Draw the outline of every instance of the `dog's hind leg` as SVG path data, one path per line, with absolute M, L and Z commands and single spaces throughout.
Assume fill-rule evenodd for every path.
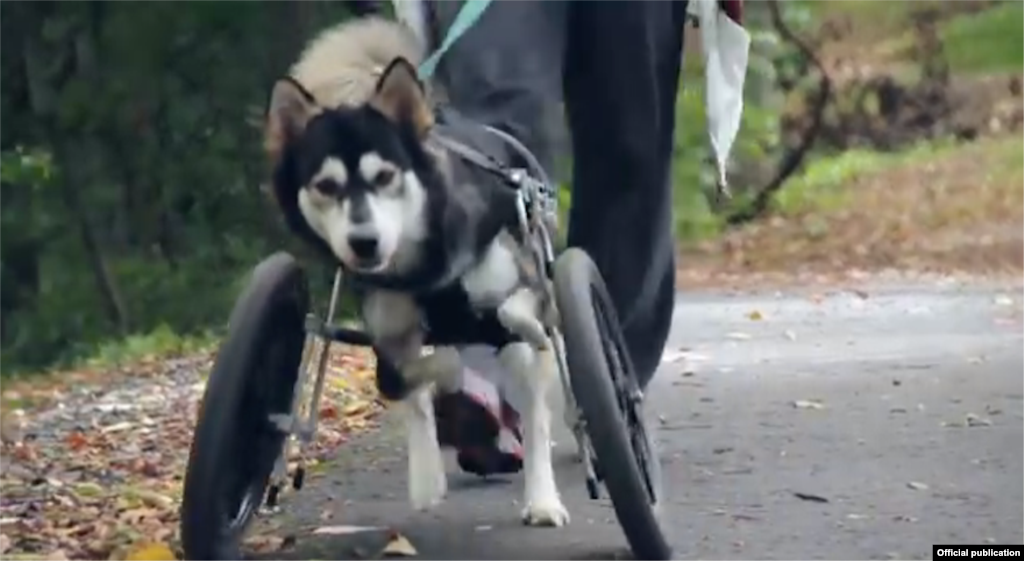
M 550 344 L 536 315 L 536 300 L 530 291 L 523 289 L 512 295 L 498 310 L 498 318 L 506 328 L 527 341 L 508 344 L 499 352 L 499 361 L 508 373 L 519 377 L 525 384 L 527 391 L 526 410 L 524 414 L 524 437 L 525 507 L 522 515 L 525 523 L 536 526 L 561 526 L 569 522 L 569 514 L 561 500 L 555 479 L 552 462 L 551 413 L 547 399 L 551 384 L 558 381 L 557 368 Z

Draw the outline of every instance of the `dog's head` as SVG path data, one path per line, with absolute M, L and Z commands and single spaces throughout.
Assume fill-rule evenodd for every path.
M 357 108 L 322 108 L 294 79 L 282 79 L 275 85 L 271 99 L 266 130 L 266 149 L 275 170 L 274 189 L 280 204 L 295 226 L 300 216 L 310 231 L 320 238 L 345 267 L 355 272 L 382 273 L 401 272 L 403 250 L 425 237 L 427 225 L 426 208 L 427 191 L 418 174 L 430 169 L 430 164 L 423 150 L 422 141 L 432 124 L 432 115 L 415 68 L 406 59 L 398 58 L 383 71 L 370 100 Z

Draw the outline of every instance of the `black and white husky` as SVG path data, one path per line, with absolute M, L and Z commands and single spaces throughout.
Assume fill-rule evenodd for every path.
M 293 231 L 337 261 L 359 290 L 362 316 L 380 361 L 393 365 L 396 378 L 377 382 L 387 397 L 401 400 L 407 413 L 409 499 L 416 510 L 435 506 L 447 492 L 446 476 L 436 432 L 432 398 L 435 387 L 455 389 L 461 365 L 455 349 L 444 344 L 479 342 L 496 346 L 503 369 L 522 380 L 529 391 L 524 413 L 525 523 L 542 526 L 563 526 L 570 519 L 555 482 L 551 454 L 551 412 L 546 395 L 558 378 L 554 349 L 543 328 L 556 311 L 545 295 L 543 275 L 536 270 L 521 227 L 514 190 L 448 152 L 436 133 L 459 135 L 458 129 L 435 123 L 428 85 L 417 80 L 416 67 L 423 57 L 415 37 L 401 25 L 377 18 L 343 24 L 323 33 L 310 44 L 288 76 L 274 86 L 266 127 L 266 146 L 273 168 L 273 189 L 279 205 Z M 485 142 L 466 128 L 461 139 L 466 143 Z M 432 354 L 423 353 L 427 335 L 436 346 Z

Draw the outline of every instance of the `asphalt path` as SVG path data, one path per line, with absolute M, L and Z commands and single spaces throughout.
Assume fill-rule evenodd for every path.
M 647 395 L 666 476 L 665 526 L 679 559 L 929 559 L 933 543 L 1024 543 L 1024 352 L 1022 348 L 1020 287 L 947 282 L 833 291 L 819 296 L 805 290 L 744 294 L 680 293 L 669 350 Z M 312 480 L 301 493 L 289 495 L 282 511 L 269 521 L 277 533 L 295 536 L 294 544 L 274 558 L 345 559 L 376 557 L 395 532 L 407 537 L 421 559 L 597 559 L 630 558 L 608 500 L 588 500 L 580 467 L 571 461 L 568 439 L 556 437 L 557 476 L 572 523 L 560 529 L 523 527 L 519 521 L 521 476 L 483 480 L 460 473 L 450 457 L 447 501 L 429 513 L 412 512 L 406 502 L 403 436 L 395 419 L 386 417 L 381 428 L 344 447 L 325 474 Z M 382 530 L 351 533 L 345 526 L 378 527 Z M 338 534 L 312 534 L 325 527 Z

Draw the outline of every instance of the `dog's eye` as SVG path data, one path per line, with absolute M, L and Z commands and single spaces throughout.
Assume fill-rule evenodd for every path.
M 313 187 L 324 196 L 335 196 L 339 190 L 339 185 L 334 180 L 324 179 L 314 183 Z
M 374 185 L 381 187 L 385 187 L 389 186 L 393 182 L 395 175 L 395 171 L 392 169 L 381 169 L 374 178 Z

